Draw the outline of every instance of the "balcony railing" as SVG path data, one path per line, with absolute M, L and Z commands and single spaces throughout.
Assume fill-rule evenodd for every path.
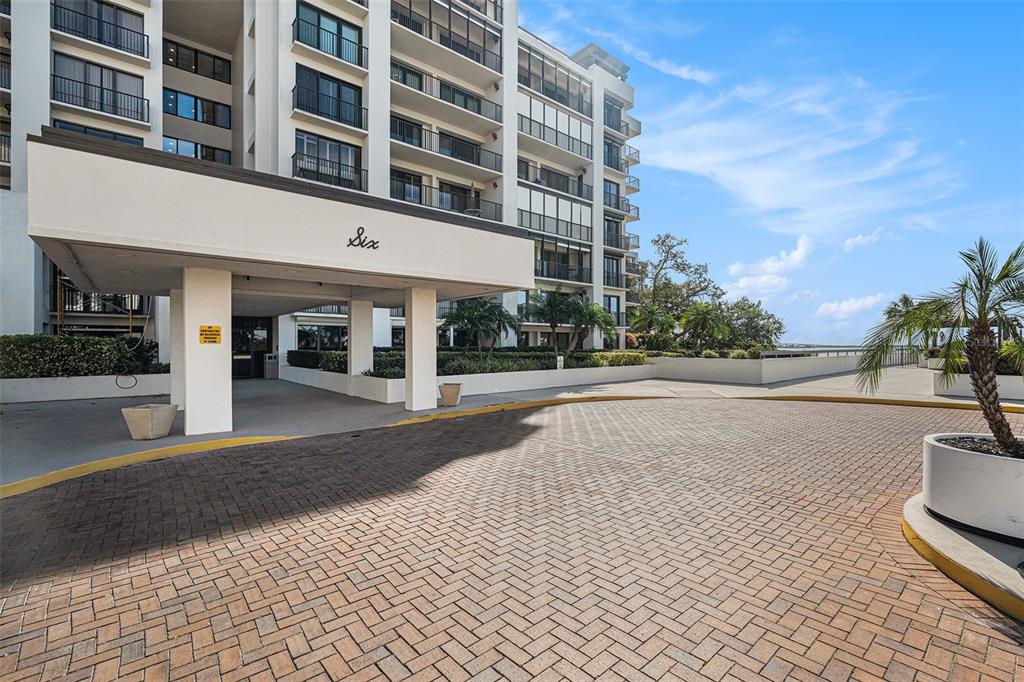
M 503 6 L 501 0 L 462 0 L 463 4 L 473 8 L 478 12 L 499 23 L 503 22 Z
M 501 55 L 466 37 L 452 32 L 449 27 L 435 21 L 430 17 L 423 15 L 396 1 L 392 0 L 391 7 L 391 17 L 393 21 L 404 27 L 478 63 L 496 72 L 501 73 Z M 435 4 L 431 2 L 428 6 L 432 10 Z
M 580 156 L 590 159 L 592 158 L 592 145 L 553 128 L 519 113 L 518 118 L 519 131 Z
M 459 301 L 445 301 L 436 303 L 436 316 L 438 320 L 442 319 L 450 312 L 454 311 L 459 306 Z M 405 317 L 405 310 L 403 305 L 402 306 L 390 308 L 390 317 Z
M 642 274 L 641 269 L 639 262 L 633 259 L 626 258 L 624 265 L 624 269 L 627 274 L 634 275 L 638 275 Z
M 57 101 L 144 122 L 149 122 L 149 100 L 144 98 L 55 75 L 53 75 L 51 98 Z
M 483 149 L 477 144 L 445 134 L 425 129 L 418 125 L 393 116 L 391 120 L 391 139 L 432 152 L 491 170 L 501 172 L 502 155 Z
M 523 85 L 588 117 L 592 117 L 592 102 L 578 95 L 572 94 L 566 89 L 520 66 L 518 70 L 518 82 Z
M 51 4 L 51 25 L 53 29 L 126 52 L 147 58 L 149 57 L 149 40 L 145 34 L 57 4 Z
M 368 52 L 367 47 L 318 26 L 301 18 L 296 18 L 293 24 L 293 40 L 302 43 L 341 60 L 365 68 L 368 62 Z
M 457 193 L 444 191 L 428 186 L 403 182 L 398 180 L 391 180 L 390 193 L 391 198 L 430 207 L 494 221 L 502 221 L 502 204 Z
M 640 303 L 640 297 L 638 292 L 630 290 L 627 290 L 624 298 L 627 303 Z
M 628 326 L 628 315 L 623 311 L 614 311 L 605 309 L 614 319 L 614 325 L 617 327 L 624 327 Z
M 367 171 L 351 166 L 309 155 L 294 153 L 293 158 L 293 177 L 329 184 L 340 187 L 361 191 L 367 191 Z
M 549 172 L 544 172 L 536 166 L 528 165 L 524 167 L 520 165 L 517 169 L 517 177 L 522 180 L 568 194 L 587 200 L 592 200 L 593 194 L 593 186 L 569 177 Z
M 0 56 L 0 88 L 11 90 L 11 66 L 10 55 L 4 54 Z
M 603 281 L 605 286 L 625 289 L 627 286 L 627 280 L 625 275 L 618 272 L 604 271 L 603 276 Z
M 604 205 L 631 216 L 635 218 L 639 219 L 639 207 L 631 204 L 625 197 L 612 192 L 604 191 Z
M 518 223 L 520 227 L 526 228 L 588 242 L 592 241 L 592 228 L 581 224 L 571 222 L 567 220 L 536 213 L 522 209 L 518 209 Z
M 299 110 L 348 125 L 365 130 L 367 123 L 367 112 L 366 108 L 320 92 L 312 89 L 299 86 L 294 86 L 293 91 L 293 108 Z
M 628 189 L 632 191 L 640 191 L 640 186 L 639 179 L 634 176 L 627 176 L 623 184 Z
M 634 250 L 639 248 L 639 236 L 631 233 L 618 233 L 605 231 L 604 236 L 604 245 L 608 247 L 625 250 Z
M 104 294 L 86 293 L 67 287 L 60 287 L 59 296 L 55 287 L 52 294 L 51 309 L 55 312 L 106 315 L 115 315 L 142 314 L 144 310 L 144 296 L 129 294 Z
M 474 94 L 452 84 L 416 70 L 412 70 L 409 78 L 404 78 L 402 68 L 410 69 L 393 60 L 391 71 L 392 80 L 434 98 L 464 109 L 499 123 L 502 121 L 502 106 L 497 103 Z
M 586 267 L 581 267 L 541 260 L 535 261 L 535 276 L 539 277 L 584 283 L 591 283 L 592 280 L 591 269 Z
M 5 163 L 9 164 L 11 161 L 11 138 L 9 133 L 0 133 L 0 163 Z
M 350 307 L 346 304 L 325 304 L 308 308 L 301 311 L 302 313 L 315 314 L 347 315 Z
M 639 152 L 638 150 L 629 145 L 622 145 L 622 156 L 628 164 L 632 164 L 639 163 L 640 159 Z

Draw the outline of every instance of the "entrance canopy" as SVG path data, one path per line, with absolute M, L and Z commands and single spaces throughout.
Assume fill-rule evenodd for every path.
M 270 316 L 337 301 L 370 301 L 377 307 L 403 306 L 408 288 L 434 289 L 438 300 L 465 298 L 529 288 L 533 285 L 533 245 L 523 230 L 489 221 L 278 176 L 179 157 L 161 152 L 45 128 L 42 135 L 28 138 L 28 234 L 80 289 L 94 292 L 163 295 L 181 287 L 184 268 L 201 268 L 231 272 L 232 314 Z

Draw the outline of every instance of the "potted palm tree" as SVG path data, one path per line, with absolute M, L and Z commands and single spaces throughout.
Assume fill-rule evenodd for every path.
M 507 310 L 500 302 L 484 299 L 471 299 L 464 301 L 460 301 L 455 308 L 448 311 L 442 321 L 442 326 L 447 326 L 464 331 L 468 337 L 476 340 L 479 360 L 484 361 L 484 349 L 486 345 L 488 360 L 504 334 L 519 331 L 519 320 Z M 462 383 L 442 383 L 439 388 L 443 406 L 457 406 L 461 399 Z
M 915 354 L 914 338 L 928 337 L 938 329 L 947 330 L 939 347 L 941 382 L 948 386 L 966 365 L 975 398 L 988 425 L 991 434 L 963 433 L 932 434 L 924 437 L 923 497 L 925 506 L 934 514 L 965 526 L 1020 541 L 1024 539 L 1024 440 L 1016 438 L 1000 404 L 996 368 L 999 338 L 1013 339 L 1009 360 L 1024 374 L 1024 349 L 1020 324 L 1024 309 L 1024 241 L 1000 264 L 997 253 L 986 240 L 980 238 L 974 247 L 960 254 L 968 272 L 949 289 L 924 297 L 908 308 L 893 312 L 868 333 L 858 365 L 858 387 L 875 391 L 887 359 L 900 346 L 908 345 Z

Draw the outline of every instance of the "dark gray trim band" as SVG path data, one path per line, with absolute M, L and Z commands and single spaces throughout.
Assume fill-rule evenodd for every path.
M 28 135 L 28 141 L 159 167 L 268 188 L 333 201 L 396 213 L 519 238 L 531 239 L 530 233 L 525 229 L 463 215 L 428 208 L 402 201 L 377 197 L 358 191 L 327 187 L 305 181 L 172 154 L 158 150 L 89 136 L 44 125 L 40 135 Z

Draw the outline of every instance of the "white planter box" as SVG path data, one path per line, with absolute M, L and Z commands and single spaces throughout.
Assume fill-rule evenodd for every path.
M 285 380 L 321 389 L 343 394 L 348 394 L 349 386 L 349 378 L 347 374 L 328 372 L 316 369 L 294 367 L 283 363 L 279 368 L 279 378 Z
M 924 438 L 923 495 L 924 505 L 932 511 L 954 521 L 984 530 L 1024 540 L 1024 460 L 965 451 L 939 443 L 936 439 L 949 436 L 974 434 L 934 434 Z
M 939 370 L 943 369 L 945 360 L 942 358 L 927 358 L 926 364 L 928 369 Z
M 654 357 L 648 360 L 657 367 L 657 378 L 736 384 L 758 385 L 818 376 L 836 374 L 855 370 L 860 355 L 847 355 L 808 357 L 756 359 Z
M 146 375 L 118 376 L 114 375 L 17 379 L 0 379 L 0 403 L 18 403 L 120 397 L 135 397 L 153 395 L 165 395 L 170 393 L 170 374 L 150 374 Z M 119 388 L 124 385 L 131 388 Z
M 970 381 L 970 376 L 966 374 L 960 374 L 954 375 L 952 385 L 943 385 L 941 374 L 936 372 L 933 377 L 933 394 L 936 395 L 975 398 Z M 997 383 L 1000 400 L 1024 400 L 1024 377 L 1008 375 L 998 375 Z

